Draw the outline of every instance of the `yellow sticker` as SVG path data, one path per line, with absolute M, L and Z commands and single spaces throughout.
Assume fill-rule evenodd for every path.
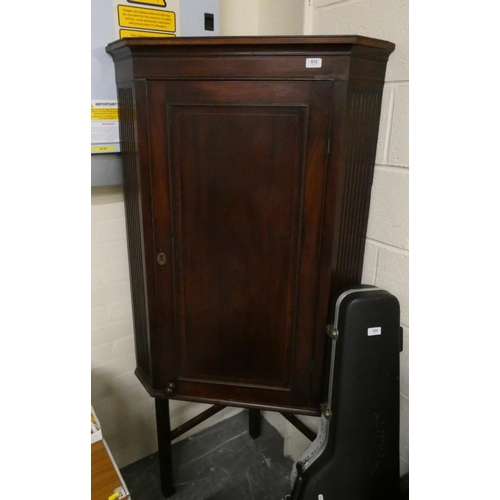
M 91 120 L 101 121 L 114 120 L 119 120 L 118 108 L 99 108 L 91 107 Z
M 131 7 L 123 5 L 118 5 L 118 23 L 122 27 L 146 29 L 160 31 L 167 31 L 174 32 L 176 28 L 176 21 L 174 12 L 135 7 Z
M 100 152 L 111 151 L 115 151 L 115 146 L 108 145 L 106 146 L 92 146 L 91 148 L 91 152 Z
M 120 30 L 120 38 L 137 37 L 175 37 L 175 35 L 170 33 L 161 33 L 148 31 L 128 30 Z
M 164 0 L 128 0 L 129 3 L 133 3 L 144 4 L 155 6 L 166 7 L 166 1 Z

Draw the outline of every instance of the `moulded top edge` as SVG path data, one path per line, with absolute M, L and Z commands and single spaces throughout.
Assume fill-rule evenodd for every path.
M 309 47 L 316 45 L 340 45 L 361 46 L 382 49 L 391 52 L 394 50 L 395 46 L 392 42 L 358 35 L 318 36 L 245 36 L 237 37 L 233 36 L 229 37 L 224 36 L 214 37 L 137 37 L 125 38 L 112 42 L 106 47 L 106 51 L 110 53 L 115 50 L 126 47 L 131 49 L 135 48 L 179 46 L 196 46 L 199 48 L 206 46 L 243 46 L 288 45 L 292 46 L 303 45 Z

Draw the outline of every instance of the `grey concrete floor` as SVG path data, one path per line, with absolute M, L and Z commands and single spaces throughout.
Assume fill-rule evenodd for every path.
M 293 462 L 283 456 L 283 438 L 266 420 L 262 419 L 262 432 L 260 437 L 254 440 L 248 435 L 248 413 L 244 411 L 172 446 L 174 484 L 177 492 L 169 498 L 173 500 L 282 500 L 290 491 L 290 475 Z M 164 498 L 161 493 L 158 460 L 158 454 L 153 454 L 120 470 L 130 492 L 131 500 L 160 500 Z

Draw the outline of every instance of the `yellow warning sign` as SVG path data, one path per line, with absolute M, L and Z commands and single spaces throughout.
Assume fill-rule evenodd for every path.
M 135 28 L 162 31 L 167 31 L 174 32 L 176 29 L 176 21 L 174 12 L 136 7 L 131 7 L 123 5 L 118 5 L 118 22 L 121 27 Z
M 118 107 L 100 108 L 91 107 L 91 120 L 105 121 L 110 120 L 119 120 Z
M 150 5 L 155 6 L 166 7 L 166 1 L 164 0 L 128 0 L 130 4 L 131 3 L 134 3 Z
M 171 33 L 163 33 L 147 31 L 129 30 L 120 30 L 120 38 L 137 37 L 175 37 L 175 35 Z

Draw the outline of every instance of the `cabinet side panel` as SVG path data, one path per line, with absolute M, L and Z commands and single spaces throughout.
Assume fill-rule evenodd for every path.
M 331 268 L 330 282 L 323 288 L 326 293 L 320 293 L 318 297 L 319 305 L 318 311 L 329 311 L 326 316 L 317 316 L 317 324 L 321 326 L 316 330 L 310 391 L 314 401 L 319 401 L 322 397 L 323 365 L 329 361 L 325 359 L 326 325 L 333 320 L 334 305 L 332 299 L 340 288 L 360 283 L 362 271 L 368 217 L 377 143 L 383 84 L 357 80 L 357 82 L 335 82 L 331 113 L 331 126 L 330 135 L 331 143 L 325 197 L 325 219 L 333 222 L 324 233 L 324 237 L 332 242 L 331 252 L 328 257 Z
M 148 327 L 146 307 L 146 300 L 145 277 L 143 261 L 143 249 L 141 232 L 139 183 L 137 167 L 137 159 L 134 114 L 134 100 L 132 88 L 118 88 L 120 119 L 120 133 L 123 176 L 123 185 L 125 202 L 126 222 L 130 276 L 132 293 L 132 302 L 134 326 L 136 358 L 138 368 L 149 378 L 151 365 L 150 361 Z
M 345 114 L 340 119 L 344 122 L 338 124 L 340 131 L 340 140 L 338 144 L 338 152 L 340 160 L 338 202 L 340 206 L 338 213 L 337 229 L 334 239 L 334 250 L 332 264 L 332 293 L 342 287 L 360 283 L 362 270 L 373 175 L 379 125 L 382 91 L 382 86 L 373 87 L 357 85 L 347 87 Z

